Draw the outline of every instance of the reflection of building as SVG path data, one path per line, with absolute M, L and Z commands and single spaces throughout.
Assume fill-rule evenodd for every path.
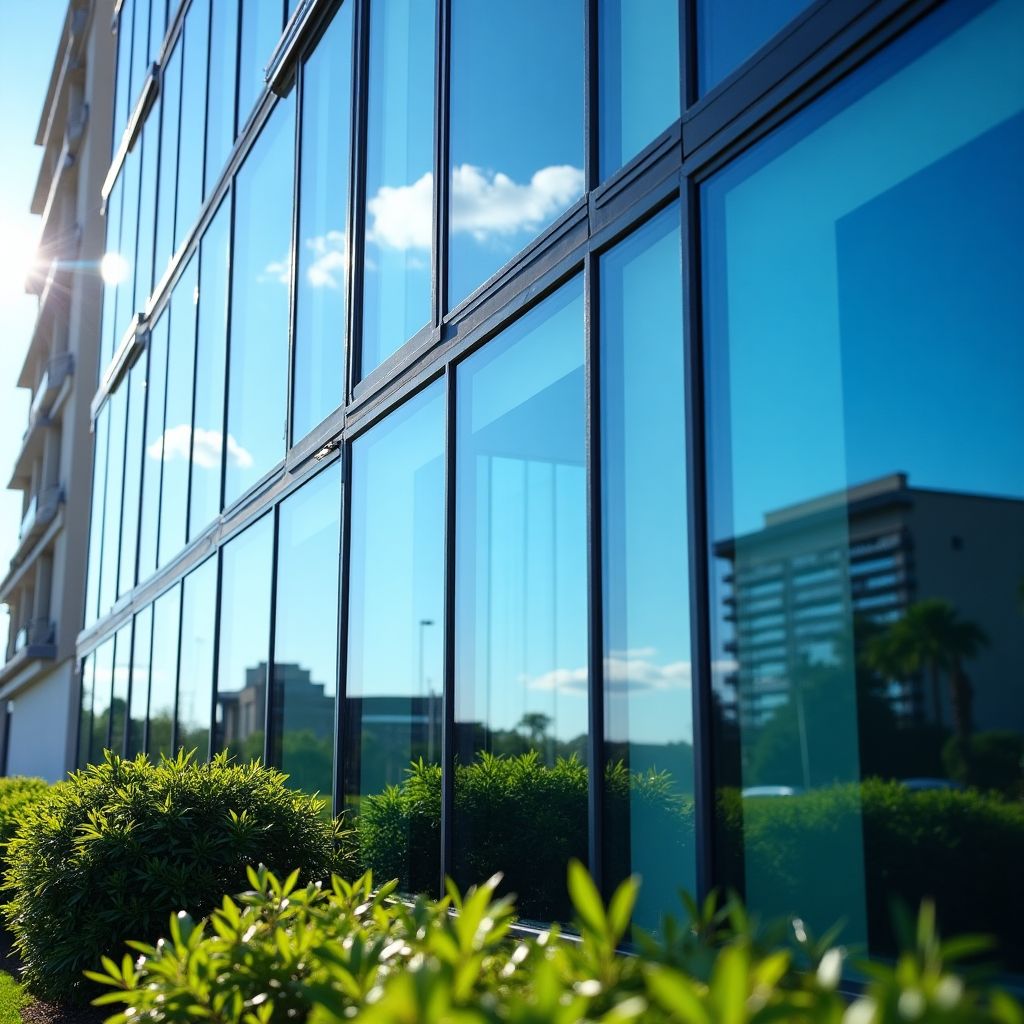
M 997 538 L 1024 537 L 1024 501 L 912 487 L 904 473 L 897 473 L 768 513 L 762 530 L 715 543 L 715 554 L 732 565 L 726 577 L 728 618 L 735 631 L 728 648 L 739 664 L 735 676 L 742 724 L 759 725 L 790 698 L 791 681 L 803 666 L 851 656 L 852 622 L 862 634 L 900 619 L 910 604 L 924 597 L 940 597 L 950 602 L 964 619 L 981 624 L 991 643 L 971 662 L 971 677 L 976 692 L 975 713 L 980 728 L 1024 728 L 1024 722 L 1005 686 L 1024 656 L 1024 635 L 1015 598 L 1020 581 L 1016 560 L 1008 557 Z M 904 719 L 935 720 L 935 711 L 920 674 L 891 687 L 892 709 Z M 949 723 L 949 706 L 942 707 L 940 717 Z
M 31 392 L 28 419 L 8 485 L 22 494 L 22 522 L 10 566 L 0 584 L 0 600 L 10 608 L 10 631 L 0 670 L 0 715 L 9 716 L 8 728 L 0 733 L 0 764 L 9 772 L 59 778 L 74 762 L 77 731 L 75 643 L 82 623 L 90 497 L 91 454 L 90 405 L 97 374 L 101 289 L 97 268 L 103 247 L 100 188 L 109 163 L 112 84 L 107 71 L 113 59 L 110 31 L 113 0 L 76 0 L 67 7 L 35 141 L 41 148 L 41 164 L 30 210 L 41 217 L 39 267 L 26 286 L 38 296 L 38 313 L 16 383 Z M 6 341 L 14 348 L 23 339 Z
M 333 694 L 325 697 L 325 684 L 312 681 L 310 671 L 295 663 L 276 663 L 274 669 L 278 707 L 283 702 L 287 708 L 289 732 L 309 732 L 317 739 L 327 739 L 333 735 L 334 727 L 335 701 Z M 221 745 L 237 747 L 250 737 L 265 732 L 267 664 L 262 662 L 245 670 L 245 686 L 240 690 L 219 690 L 217 698 L 219 741 Z

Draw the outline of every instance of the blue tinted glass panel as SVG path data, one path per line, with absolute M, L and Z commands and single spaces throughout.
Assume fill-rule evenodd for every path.
M 301 170 L 293 400 L 292 441 L 298 440 L 341 403 L 343 394 L 348 272 L 348 222 L 352 38 L 354 3 L 343 5 L 303 69 L 303 112 L 301 128 Z
M 134 0 L 124 0 L 117 22 L 117 52 L 116 83 L 114 93 L 114 121 L 112 143 L 113 151 L 117 150 L 130 113 L 131 71 Z
M 120 265 L 123 269 L 117 288 L 116 310 L 110 356 L 114 355 L 135 312 L 135 287 L 140 190 L 141 186 L 141 146 L 137 143 L 127 156 L 122 170 L 123 184 L 123 205 L 121 215 L 121 232 L 118 250 L 121 257 Z
M 236 68 L 238 57 L 238 0 L 213 0 L 210 27 L 210 68 L 207 102 L 205 181 L 204 193 L 207 197 L 218 180 L 235 138 L 235 114 Z
M 153 620 L 153 606 L 149 605 L 134 617 L 134 643 L 132 657 L 130 694 L 128 718 L 126 756 L 132 757 L 145 750 L 145 732 L 149 701 L 150 666 Z
M 202 761 L 209 758 L 212 709 L 214 654 L 214 633 L 216 616 L 217 557 L 209 558 L 184 578 L 182 586 L 181 643 L 177 708 L 177 746 L 189 751 L 195 749 L 197 758 Z
M 86 601 L 84 623 L 87 628 L 97 620 L 102 564 L 103 525 L 105 505 L 110 406 L 109 401 L 101 410 L 95 422 L 95 434 L 93 464 Z
M 645 930 L 656 930 L 664 913 L 678 914 L 676 890 L 696 891 L 695 841 L 693 811 L 693 748 L 687 512 L 681 244 L 678 208 L 674 206 L 634 233 L 600 260 L 601 409 L 605 752 L 608 759 L 605 812 L 605 869 L 609 889 L 634 873 L 644 878 L 633 921 Z
M 230 260 L 230 200 L 225 200 L 204 234 L 201 247 L 195 391 L 191 443 L 191 482 L 188 532 L 190 540 L 206 527 L 220 512 L 221 477 L 223 458 L 224 391 L 226 370 L 228 279 Z
M 452 0 L 450 222 L 449 308 L 456 305 L 504 264 L 581 195 L 584 189 L 584 18 L 578 0 L 522 0 L 498 18 L 493 4 L 470 0 Z
M 1001 3 L 949 3 L 711 180 L 703 193 L 710 506 L 712 653 L 721 806 L 735 822 L 722 852 L 753 909 L 768 916 L 796 907 L 817 931 L 844 916 L 846 938 L 884 956 L 895 949 L 889 904 L 896 895 L 909 907 L 933 897 L 945 932 L 983 931 L 997 936 L 1004 965 L 1024 970 L 1024 947 L 1005 909 L 1006 883 L 1024 857 L 1024 831 L 1001 824 L 1019 816 L 1024 742 L 1024 699 L 1018 685 L 1024 666 L 1020 589 L 1024 573 L 1024 486 L 1019 445 L 1024 432 L 1024 247 L 1024 203 L 1019 186 L 1024 147 L 1023 7 Z M 781 873 L 778 849 L 797 834 Z M 984 188 L 964 187 L 983 170 Z
M 431 253 L 433 193 L 433 126 L 435 10 L 433 0 L 375 0 L 371 7 L 366 170 L 366 196 L 362 344 L 362 375 L 369 373 L 431 319 Z
M 95 652 L 86 657 L 82 664 L 81 696 L 77 755 L 76 764 L 80 769 L 89 763 L 94 694 L 95 672 Z
M 599 11 L 600 63 L 598 74 L 600 97 L 600 162 L 602 180 L 627 162 L 680 116 L 679 0 L 647 0 L 641 3 L 628 0 L 601 0 Z
M 134 0 L 132 57 L 130 93 L 129 98 L 129 116 L 140 96 L 142 84 L 148 72 L 149 0 Z
M 150 576 L 157 567 L 157 560 L 160 517 L 160 497 L 163 457 L 163 433 L 164 429 L 169 316 L 165 311 L 151 331 L 147 354 L 141 357 L 149 362 L 146 393 L 146 414 L 142 472 L 138 564 L 138 578 L 140 582 Z
M 291 278 L 292 205 L 294 170 L 294 95 L 280 101 L 236 178 L 229 394 L 227 418 L 225 504 L 231 503 L 285 456 L 289 329 L 289 290 Z
M 127 399 L 128 390 L 123 381 L 121 385 L 110 397 L 108 460 L 103 522 L 102 564 L 99 591 L 99 611 L 100 617 L 108 612 L 116 599 L 118 582 L 120 537 L 126 431 Z
M 280 38 L 283 26 L 283 7 L 279 0 L 241 0 L 241 40 L 239 57 L 238 110 L 238 120 L 240 129 L 248 119 L 257 100 L 265 88 L 264 70 Z
M 270 760 L 290 776 L 288 784 L 307 793 L 319 793 L 329 801 L 334 789 L 334 742 L 338 664 L 338 599 L 340 544 L 341 465 L 339 460 L 280 504 L 273 690 L 274 722 Z
M 519 894 L 521 913 L 535 919 L 564 918 L 570 913 L 565 890 L 566 864 L 571 856 L 586 860 L 587 844 L 587 587 L 582 284 L 579 277 L 523 317 L 459 366 L 457 382 L 456 672 L 455 721 L 456 757 L 466 773 L 455 777 L 455 876 L 462 885 L 502 870 L 509 889 Z M 482 783 L 482 753 L 529 757 L 530 780 L 503 797 L 504 786 L 485 787 L 485 798 L 474 798 L 474 773 Z M 557 829 L 531 795 L 553 789 L 561 793 Z
M 750 57 L 797 15 L 811 4 L 811 0 L 697 0 L 698 83 L 701 94 L 710 90 Z
M 94 764 L 103 760 L 103 751 L 110 748 L 111 701 L 114 672 L 114 658 L 115 636 L 110 636 L 95 652 L 95 664 L 90 744 L 87 763 Z
M 353 444 L 347 688 L 342 719 L 346 808 L 373 821 L 384 812 L 386 787 L 411 783 L 409 766 L 422 760 L 439 794 L 441 747 L 444 629 L 444 470 L 445 402 L 442 384 L 434 384 Z M 439 802 L 422 829 L 407 822 L 390 832 L 388 842 L 367 849 L 367 867 L 399 879 L 403 892 L 434 891 L 438 886 L 440 843 Z
M 161 129 L 160 160 L 156 225 L 154 268 L 154 280 L 159 282 L 166 270 L 174 251 L 174 227 L 177 185 L 179 122 L 181 99 L 182 44 L 180 34 L 179 39 L 164 69 L 160 103 Z
M 179 648 L 179 634 L 181 607 L 181 586 L 176 584 L 172 589 L 158 598 L 153 605 L 153 621 L 150 694 L 147 741 L 147 751 L 154 760 L 162 754 L 173 755 L 173 726 L 175 718 L 175 705 Z
M 269 657 L 274 515 L 269 513 L 222 548 L 222 571 L 214 753 L 226 750 L 244 760 L 264 757 L 267 670 Z
M 169 307 L 169 327 L 165 419 L 162 441 L 162 477 L 158 564 L 165 565 L 185 545 L 191 441 L 192 399 L 195 352 L 196 316 L 197 260 L 193 257 L 175 284 Z
M 154 62 L 159 56 L 166 32 L 167 24 L 167 0 L 151 0 L 151 21 L 149 41 L 149 57 L 150 63 Z
M 122 510 L 121 549 L 118 590 L 119 595 L 128 592 L 134 586 L 136 579 L 136 568 L 146 397 L 146 358 L 139 358 L 131 368 L 120 386 L 127 390 L 128 409 Z
M 207 69 L 209 54 L 209 0 L 191 3 L 186 16 L 183 35 L 184 42 L 177 196 L 175 219 L 175 249 L 179 249 L 198 217 L 203 195 Z
M 114 185 L 106 203 L 105 220 L 105 261 L 103 265 L 103 307 L 100 339 L 98 372 L 101 377 L 111 358 L 116 344 L 118 283 L 125 276 L 126 264 L 120 249 L 120 239 L 124 176 L 122 172 Z
M 141 138 L 141 175 L 136 256 L 135 291 L 133 308 L 139 312 L 144 309 L 153 287 L 154 250 L 157 209 L 157 177 L 159 166 L 159 100 L 147 119 Z
M 132 621 L 130 620 L 115 634 L 115 649 L 110 718 L 110 735 L 109 746 L 112 751 L 123 755 L 126 738 L 127 717 L 132 661 Z

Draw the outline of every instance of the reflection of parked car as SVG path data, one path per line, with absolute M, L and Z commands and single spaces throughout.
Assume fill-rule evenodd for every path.
M 936 790 L 961 790 L 965 788 L 962 784 L 954 780 L 942 778 L 921 777 L 899 780 L 904 787 L 913 791 Z
M 785 797 L 799 795 L 803 790 L 799 787 L 784 785 L 763 785 L 747 787 L 742 790 L 742 795 L 744 798 L 753 797 Z

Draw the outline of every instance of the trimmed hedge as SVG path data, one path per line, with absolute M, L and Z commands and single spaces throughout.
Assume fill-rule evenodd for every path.
M 25 979 L 31 992 L 46 999 L 78 999 L 83 993 L 82 970 L 97 963 L 101 955 L 119 950 L 127 937 L 157 939 L 171 911 L 206 914 L 226 892 L 237 891 L 245 885 L 247 865 L 260 860 L 278 870 L 297 867 L 305 879 L 321 879 L 350 867 L 348 835 L 337 822 L 324 821 L 319 799 L 302 796 L 287 788 L 283 774 L 255 763 L 234 765 L 222 754 L 206 765 L 185 754 L 153 764 L 143 755 L 128 761 L 108 752 L 103 763 L 74 773 L 51 789 L 44 800 L 26 805 L 23 821 L 8 849 L 10 864 L 4 882 L 11 899 L 2 909 L 23 962 Z
M 453 885 L 440 903 L 421 898 L 410 906 L 390 898 L 394 882 L 375 892 L 369 874 L 350 884 L 334 877 L 331 887 L 296 887 L 297 872 L 281 883 L 264 869 L 250 872 L 251 891 L 234 900 L 226 898 L 208 922 L 196 923 L 184 913 L 171 918 L 169 938 L 157 945 L 130 943 L 142 956 L 108 960 L 90 978 L 113 989 L 95 1001 L 101 1005 L 123 1004 L 127 1009 L 108 1018 L 106 1024 L 181 1024 L 202 1019 L 222 1024 L 341 1024 L 354 1020 L 369 1024 L 630 1024 L 767 1024 L 776 1020 L 814 1024 L 899 1024 L 914 1021 L 954 1024 L 1022 1024 L 1024 1008 L 1008 994 L 955 973 L 957 959 L 980 948 L 969 939 L 940 944 L 930 907 L 923 907 L 916 933 L 893 968 L 873 963 L 864 991 L 849 1008 L 838 984 L 848 971 L 846 951 L 827 940 L 808 939 L 800 922 L 784 922 L 781 942 L 754 926 L 737 903 L 719 909 L 712 900 L 695 912 L 688 927 L 670 926 L 661 940 L 648 940 L 636 956 L 624 957 L 615 951 L 625 935 L 639 887 L 633 878 L 622 884 L 606 908 L 585 870 L 573 861 L 568 880 L 580 942 L 563 942 L 555 931 L 516 940 L 510 932 L 515 910 L 510 898 L 496 898 L 497 878 L 461 896 Z
M 20 776 L 0 777 L 0 874 L 7 869 L 7 845 L 14 836 L 30 805 L 44 798 L 50 791 L 50 784 L 41 779 Z

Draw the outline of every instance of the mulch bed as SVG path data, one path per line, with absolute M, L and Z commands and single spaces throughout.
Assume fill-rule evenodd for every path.
M 116 1012 L 116 1007 L 109 1009 L 106 1013 L 102 1010 L 91 1006 L 79 1007 L 35 1001 L 20 1011 L 23 1021 L 27 1024 L 101 1024 L 110 1013 Z M 9 973 L 16 978 L 20 977 L 20 961 L 12 945 L 12 938 L 6 931 L 0 928 L 0 969 Z

